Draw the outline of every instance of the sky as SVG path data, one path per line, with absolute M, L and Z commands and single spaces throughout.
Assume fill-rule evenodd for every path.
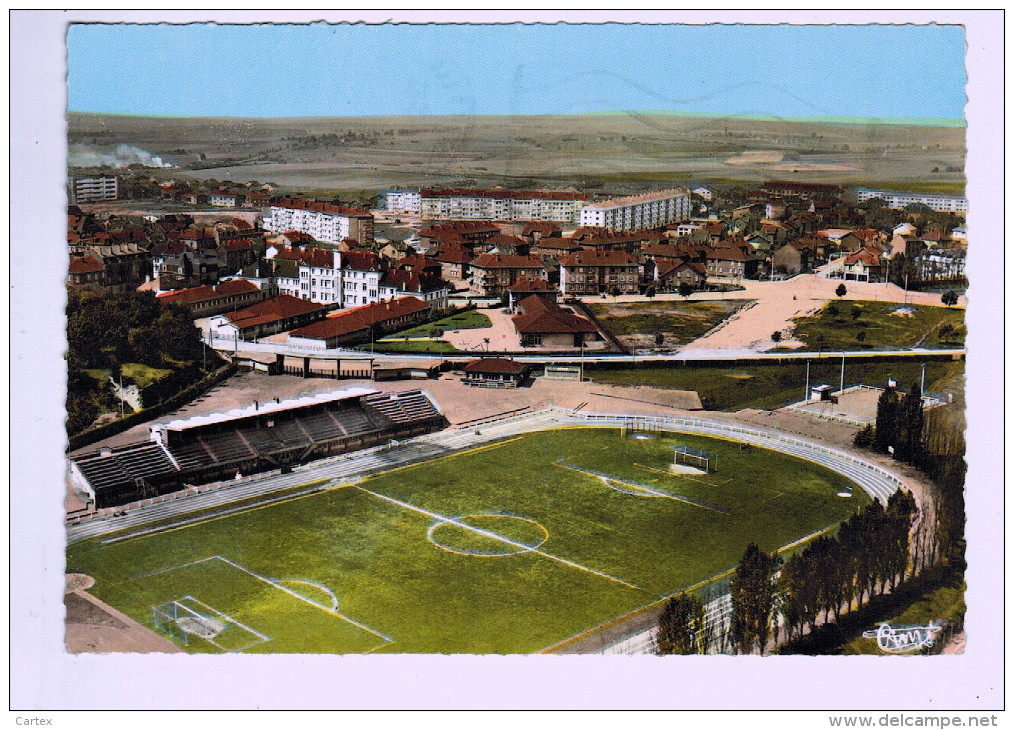
M 269 117 L 476 114 L 563 114 L 657 110 L 716 114 L 791 117 L 925 118 L 962 120 L 965 102 L 964 32 L 960 26 L 919 25 L 811 26 L 557 24 L 549 25 L 132 25 L 71 25 L 68 31 L 68 108 L 72 111 L 144 115 Z

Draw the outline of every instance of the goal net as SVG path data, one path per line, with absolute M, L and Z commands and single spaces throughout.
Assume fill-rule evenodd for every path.
M 157 628 L 188 647 L 191 637 L 195 636 L 215 644 L 212 640 L 227 627 L 223 620 L 198 612 L 178 600 L 174 600 L 160 606 L 152 607 L 153 623 Z
M 674 447 L 674 464 L 681 464 L 694 467 L 705 472 L 713 472 L 717 471 L 717 462 L 716 457 L 712 452 L 687 446 L 682 445 Z

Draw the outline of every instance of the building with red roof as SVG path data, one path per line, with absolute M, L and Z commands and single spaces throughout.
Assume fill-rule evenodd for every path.
M 351 207 L 309 200 L 290 198 L 281 198 L 271 203 L 270 212 L 264 220 L 264 230 L 275 232 L 294 230 L 311 234 L 319 241 L 338 243 L 350 238 L 370 246 L 374 240 L 374 217 L 369 211 Z
M 487 253 L 479 256 L 470 263 L 471 276 L 469 289 L 483 296 L 499 297 L 506 293 L 509 287 L 521 279 L 548 279 L 547 272 L 539 257 L 496 254 Z
M 541 347 L 549 349 L 563 349 L 583 347 L 590 342 L 603 342 L 596 326 L 588 319 L 575 315 L 556 304 L 532 293 L 520 301 L 518 306 L 522 313 L 511 318 L 523 347 Z
M 507 358 L 490 357 L 471 361 L 463 367 L 464 377 L 461 382 L 469 386 L 503 388 L 515 388 L 521 385 L 527 374 L 529 366 L 523 363 Z
M 389 301 L 376 303 L 338 312 L 316 322 L 289 332 L 289 343 L 313 349 L 331 349 L 339 346 L 365 342 L 375 337 L 425 321 L 431 311 L 430 305 L 414 296 L 407 296 Z
M 207 285 L 176 290 L 157 295 L 158 300 L 162 305 L 174 304 L 187 306 L 195 318 L 207 317 L 231 310 L 244 309 L 265 299 L 266 293 L 252 282 L 242 279 L 221 282 L 213 286 Z
M 619 292 L 625 294 L 637 293 L 639 289 L 640 268 L 638 257 L 621 251 L 601 250 L 592 251 L 582 250 L 566 256 L 560 259 L 560 274 L 561 292 L 564 296 Z
M 582 205 L 589 199 L 587 194 L 564 191 L 518 191 L 478 189 L 426 189 L 420 191 L 420 215 L 425 220 L 532 220 L 566 222 L 576 222 Z
M 324 317 L 327 309 L 322 305 L 285 294 L 278 295 L 243 309 L 213 316 L 209 322 L 209 327 L 219 338 L 250 340 L 307 325 Z

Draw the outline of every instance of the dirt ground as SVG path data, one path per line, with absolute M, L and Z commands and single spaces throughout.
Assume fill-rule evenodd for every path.
M 183 653 L 181 649 L 170 641 L 87 593 L 94 581 L 91 577 L 79 574 L 69 574 L 67 578 L 67 585 L 64 600 L 66 610 L 65 631 L 65 642 L 68 653 Z

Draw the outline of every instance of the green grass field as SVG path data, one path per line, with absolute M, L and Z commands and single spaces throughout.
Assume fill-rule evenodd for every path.
M 964 310 L 939 307 L 920 306 L 870 301 L 834 301 L 827 304 L 815 315 L 794 320 L 795 336 L 812 349 L 818 348 L 822 341 L 825 350 L 846 349 L 851 350 L 868 349 L 926 347 L 953 347 L 962 345 L 964 329 Z M 947 324 L 960 329 L 959 336 L 943 341 L 940 337 L 940 329 Z M 854 306 L 860 309 L 860 317 L 854 320 L 852 313 Z M 862 331 L 866 338 L 860 343 L 856 337 Z M 898 314 L 902 310 L 909 310 L 911 314 Z
M 402 331 L 385 339 L 400 339 L 406 337 L 412 338 L 425 337 L 433 337 L 436 331 L 483 328 L 491 326 L 491 322 L 486 314 L 473 310 L 468 310 L 444 318 Z
M 372 348 L 373 352 L 396 353 L 419 353 L 423 354 L 434 353 L 452 353 L 457 352 L 456 348 L 449 342 L 437 339 L 415 340 L 392 339 L 377 341 Z
M 627 368 L 611 370 L 585 370 L 594 382 L 633 386 L 642 385 L 654 387 L 697 391 L 707 409 L 734 411 L 744 408 L 776 409 L 803 399 L 806 381 L 806 364 L 800 361 L 789 364 L 746 365 L 720 368 L 708 367 Z M 844 385 L 863 384 L 884 388 L 889 377 L 893 378 L 905 389 L 921 379 L 921 363 L 914 360 L 901 362 L 846 363 Z M 926 364 L 926 391 L 931 392 L 951 392 L 955 394 L 955 402 L 963 402 L 964 361 L 934 361 Z M 832 356 L 811 360 L 810 385 L 828 383 L 837 386 L 840 381 L 841 358 Z
M 672 434 L 643 440 L 621 436 L 616 429 L 569 429 L 520 436 L 457 455 L 398 469 L 343 487 L 132 538 L 75 543 L 68 550 L 68 571 L 89 573 L 97 579 L 92 593 L 148 626 L 154 626 L 152 607 L 172 605 L 218 621 L 221 632 L 209 641 L 189 634 L 188 650 L 196 652 L 445 653 L 532 653 L 733 567 L 750 540 L 770 551 L 838 523 L 869 500 L 858 489 L 850 499 L 837 496 L 850 482 L 826 469 L 777 453 L 731 442 Z M 707 449 L 718 456 L 717 473 L 678 476 L 668 471 L 675 443 Z M 580 470 L 593 469 L 610 476 L 607 480 Z

